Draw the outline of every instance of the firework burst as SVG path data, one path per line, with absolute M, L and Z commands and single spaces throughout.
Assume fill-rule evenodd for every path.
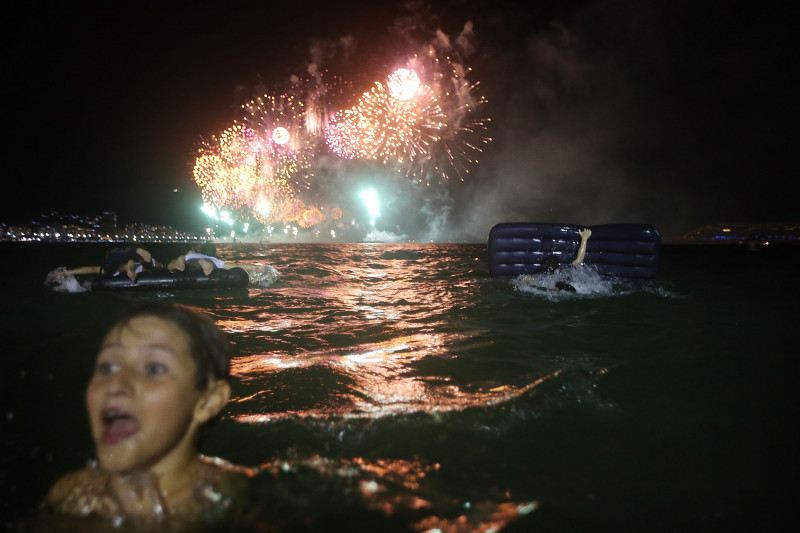
M 421 182 L 457 176 L 462 181 L 490 138 L 486 135 L 488 120 L 477 116 L 478 108 L 486 101 L 477 95 L 478 85 L 467 82 L 464 69 L 447 58 L 440 61 L 432 47 L 426 56 L 414 56 L 406 67 L 398 69 L 390 75 L 384 83 L 376 82 L 368 92 L 364 93 L 355 105 L 336 114 L 332 118 L 325 133 L 327 145 L 336 154 L 347 159 L 370 159 L 377 160 Z
M 349 159 L 373 159 L 400 169 L 430 149 L 430 145 L 437 140 L 444 116 L 434 96 L 427 87 L 417 87 L 413 94 L 408 94 L 408 87 L 400 87 L 376 82 L 370 91 L 364 93 L 355 106 L 334 115 L 326 132 L 326 140 L 333 153 Z M 397 98 L 398 91 L 405 91 L 402 98 Z
M 234 211 L 236 217 L 247 220 L 253 217 L 264 222 L 279 221 L 286 210 L 285 206 L 293 201 L 295 193 L 286 180 L 287 158 L 266 150 L 267 144 L 247 126 L 236 124 L 204 143 L 196 160 L 193 172 L 195 181 L 200 188 L 204 203 L 217 209 Z
M 308 188 L 308 181 L 312 175 L 312 163 L 311 156 L 315 145 L 305 133 L 303 106 L 295 97 L 289 94 L 277 96 L 263 95 L 243 105 L 245 125 L 257 133 L 261 141 L 261 146 L 264 157 L 270 162 L 263 170 L 268 173 L 264 178 L 290 183 L 295 190 Z
M 240 209 L 250 204 L 253 190 L 259 180 L 258 171 L 258 144 L 252 131 L 242 126 L 232 126 L 203 145 L 193 171 L 195 182 L 200 186 L 203 199 L 205 203 L 219 209 Z

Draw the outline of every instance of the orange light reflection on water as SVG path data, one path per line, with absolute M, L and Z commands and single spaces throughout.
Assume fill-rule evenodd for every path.
M 411 269 L 406 261 L 382 262 L 376 256 L 343 271 L 321 268 L 319 273 L 330 281 L 323 286 L 298 286 L 292 288 L 294 301 L 309 302 L 311 307 L 301 313 L 281 309 L 240 311 L 234 321 L 219 317 L 218 325 L 231 334 L 269 336 L 269 351 L 240 355 L 232 360 L 232 373 L 250 390 L 232 399 L 238 410 L 232 419 L 246 424 L 265 424 L 294 419 L 370 419 L 421 412 L 432 414 L 494 405 L 515 399 L 561 373 L 559 369 L 543 375 L 514 376 L 511 383 L 481 377 L 461 383 L 451 376 L 422 371 L 419 364 L 427 359 L 454 359 L 467 352 L 492 349 L 484 330 L 463 327 L 456 284 L 416 282 L 420 279 L 438 279 L 439 273 L 424 272 L 429 267 L 421 260 Z M 536 501 L 513 502 L 510 493 L 498 498 L 503 501 L 459 502 L 436 490 L 436 483 L 428 479 L 439 472 L 440 464 L 425 464 L 417 459 L 333 459 L 316 456 L 264 464 L 262 471 L 275 473 L 311 467 L 322 475 L 352 481 L 352 488 L 367 506 L 388 516 L 413 515 L 412 530 L 457 533 L 499 530 L 508 523 L 537 509 Z M 315 369 L 346 391 L 329 395 L 323 405 L 287 409 L 280 400 L 270 409 L 268 384 L 281 380 L 281 373 Z M 424 313 L 420 314 L 419 301 L 425 301 Z M 290 394 L 281 388 L 277 394 Z
M 344 374 L 353 382 L 351 395 L 337 405 L 312 408 L 301 411 L 280 411 L 237 414 L 234 419 L 247 423 L 263 423 L 289 418 L 325 418 L 334 417 L 357 418 L 373 418 L 418 412 L 437 413 L 495 404 L 513 399 L 559 373 L 555 372 L 523 385 L 487 383 L 482 386 L 472 384 L 469 392 L 452 383 L 450 378 L 443 376 L 419 376 L 412 364 L 421 357 L 446 356 L 445 349 L 453 340 L 443 341 L 430 333 L 390 340 L 376 346 L 361 346 L 359 351 L 343 354 L 325 352 L 307 353 L 298 357 L 286 353 L 258 354 L 236 358 L 232 362 L 232 374 L 243 381 L 264 380 L 266 376 L 286 370 L 319 366 L 327 367 L 334 373 Z M 232 398 L 233 403 L 248 402 L 255 397 L 251 396 Z
M 359 457 L 351 459 L 334 459 L 315 456 L 305 459 L 280 461 L 262 464 L 259 470 L 277 477 L 282 472 L 296 471 L 301 468 L 312 469 L 324 477 L 356 481 L 351 490 L 358 492 L 365 505 L 388 516 L 396 516 L 413 512 L 422 513 L 442 507 L 448 508 L 447 516 L 429 515 L 410 524 L 411 529 L 419 532 L 472 533 L 498 531 L 509 523 L 536 510 L 539 502 L 531 501 L 516 502 L 512 501 L 457 502 L 429 490 L 425 491 L 426 496 L 422 497 L 418 492 L 425 478 L 441 469 L 439 464 L 426 465 L 418 460 L 399 460 L 381 459 L 372 461 Z
M 425 272 L 434 266 L 416 260 L 411 269 L 406 261 L 385 261 L 378 251 L 365 246 L 364 259 L 341 270 L 320 269 L 330 280 L 323 287 L 293 287 L 293 298 L 312 307 L 301 312 L 278 309 L 237 314 L 236 320 L 219 320 L 219 325 L 231 333 L 264 332 L 272 351 L 236 357 L 232 362 L 232 373 L 244 383 L 255 384 L 279 379 L 282 371 L 326 367 L 333 380 L 337 375 L 345 377 L 347 391 L 329 399 L 324 406 L 296 410 L 278 409 L 268 411 L 239 413 L 233 418 L 245 423 L 262 423 L 291 418 L 317 418 L 340 417 L 374 418 L 418 412 L 436 413 L 494 404 L 515 398 L 556 374 L 532 376 L 527 384 L 514 375 L 515 384 L 487 380 L 457 383 L 449 375 L 425 374 L 419 371 L 419 361 L 430 358 L 449 359 L 467 351 L 484 350 L 492 344 L 482 328 L 464 328 L 462 315 L 456 311 L 461 300 L 457 287 L 451 284 L 416 282 L 420 279 L 437 279 L 437 273 Z M 242 408 L 268 391 L 260 391 L 232 399 Z M 419 301 L 425 301 L 424 312 L 420 311 Z

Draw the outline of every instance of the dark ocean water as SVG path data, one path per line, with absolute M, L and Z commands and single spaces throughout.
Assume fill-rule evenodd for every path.
M 0 376 L 1 512 L 5 529 L 19 529 L 28 523 L 47 488 L 63 473 L 84 466 L 93 452 L 82 398 L 99 342 L 116 314 L 146 299 L 169 299 L 208 312 L 232 339 L 235 397 L 224 420 L 213 431 L 203 451 L 264 471 L 255 479 L 248 528 L 256 531 L 270 523 L 301 524 L 311 530 L 410 531 L 737 530 L 775 530 L 795 515 L 798 476 L 800 247 L 765 247 L 756 251 L 720 246 L 664 246 L 659 280 L 649 287 L 611 285 L 587 273 L 575 277 L 576 294 L 544 292 L 534 288 L 543 281 L 489 279 L 485 245 L 302 244 L 220 246 L 223 259 L 270 264 L 282 275 L 272 286 L 237 290 L 137 294 L 52 292 L 42 282 L 53 267 L 96 263 L 108 248 L 103 245 L 0 243 L 3 267 Z M 177 245 L 150 246 L 157 258 L 176 255 Z

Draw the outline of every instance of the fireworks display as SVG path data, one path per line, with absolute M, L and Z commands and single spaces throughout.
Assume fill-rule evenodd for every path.
M 378 160 L 421 182 L 448 179 L 453 175 L 463 180 L 471 165 L 477 163 L 477 156 L 491 139 L 486 135 L 488 119 L 477 116 L 477 110 L 486 101 L 481 97 L 476 97 L 477 85 L 468 83 L 463 67 L 451 62 L 449 58 L 439 59 L 432 48 L 424 56 L 417 55 L 409 61 L 409 68 L 400 68 L 389 76 L 384 84 L 376 82 L 370 91 L 363 94 L 355 106 L 337 113 L 332 119 L 326 132 L 326 139 L 332 151 L 342 157 L 353 159 L 371 159 Z
M 242 118 L 229 128 L 201 144 L 195 163 L 194 175 L 209 213 L 224 210 L 237 220 L 276 224 L 293 222 L 303 228 L 311 228 L 327 220 L 339 220 L 343 215 L 342 208 L 334 205 L 319 205 L 313 199 L 315 186 L 321 185 L 323 178 L 318 177 L 321 161 L 339 160 L 344 166 L 349 161 L 373 161 L 423 184 L 455 178 L 462 181 L 476 163 L 483 148 L 491 139 L 487 135 L 488 120 L 478 114 L 485 100 L 477 94 L 478 85 L 467 80 L 468 70 L 431 46 L 424 53 L 414 55 L 401 67 L 387 74 L 359 96 L 341 79 L 326 75 L 315 75 L 303 80 L 295 78 L 290 89 L 276 96 L 263 94 L 242 105 Z
M 438 140 L 439 133 L 444 126 L 444 115 L 435 97 L 427 87 L 418 87 L 410 96 L 408 87 L 398 87 L 376 82 L 370 91 L 364 94 L 354 107 L 334 115 L 326 131 L 326 141 L 333 152 L 342 157 L 353 159 L 373 159 L 396 168 L 402 168 L 429 152 L 432 144 Z M 395 96 L 398 91 L 404 91 L 402 99 Z

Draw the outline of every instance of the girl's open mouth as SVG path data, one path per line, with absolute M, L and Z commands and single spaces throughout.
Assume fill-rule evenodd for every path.
M 134 434 L 139 430 L 140 426 L 135 417 L 123 410 L 112 408 L 102 411 L 102 442 L 105 444 L 115 444 L 126 439 Z

